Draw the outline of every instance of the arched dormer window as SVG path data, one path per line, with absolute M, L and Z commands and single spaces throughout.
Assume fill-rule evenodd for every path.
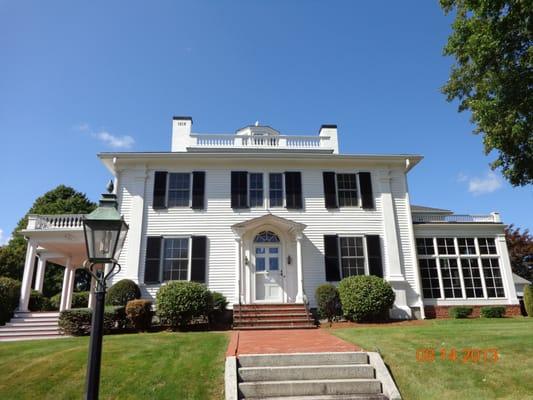
M 270 231 L 263 231 L 261 232 L 255 236 L 254 241 L 254 242 L 259 243 L 279 243 L 280 241 L 279 237 L 274 233 Z

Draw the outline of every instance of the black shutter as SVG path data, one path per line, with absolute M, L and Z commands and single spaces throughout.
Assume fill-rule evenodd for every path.
M 247 179 L 248 173 L 245 171 L 231 171 L 231 208 L 248 208 L 248 184 Z
M 193 174 L 192 200 L 192 209 L 205 209 L 205 171 L 194 171 Z
M 323 172 L 324 193 L 325 203 L 325 207 L 329 209 L 334 208 L 338 208 L 337 196 L 336 189 L 336 185 L 335 180 L 336 176 L 334 172 Z
M 338 246 L 338 235 L 324 235 L 324 247 L 325 269 L 326 281 L 340 281 L 340 268 Z
M 160 283 L 160 264 L 162 237 L 147 237 L 146 258 L 145 264 L 144 279 L 144 283 Z
M 380 237 L 379 235 L 367 235 L 366 238 L 368 257 L 369 271 L 370 275 L 374 275 L 382 278 L 383 276 L 382 256 L 381 252 Z
M 370 209 L 374 208 L 374 202 L 372 189 L 371 174 L 368 172 L 359 172 L 359 181 L 361 193 L 362 204 L 362 208 L 366 209 Z
M 301 172 L 285 172 L 285 182 L 286 204 L 287 209 L 302 209 L 303 207 L 301 175 Z
M 193 236 L 192 239 L 191 272 L 191 281 L 197 281 L 195 282 L 205 283 L 206 279 L 206 268 L 207 252 L 206 254 L 207 246 L 207 236 Z
M 167 175 L 167 171 L 155 171 L 154 179 L 153 202 L 153 209 L 159 209 L 166 208 L 166 197 Z

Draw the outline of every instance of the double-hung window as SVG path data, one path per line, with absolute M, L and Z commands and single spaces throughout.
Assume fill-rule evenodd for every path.
M 190 204 L 191 182 L 191 177 L 189 173 L 168 173 L 168 197 L 167 201 L 168 207 L 188 207 Z
M 189 258 L 189 238 L 165 238 L 163 252 L 163 281 L 176 280 L 188 280 Z
M 283 207 L 283 173 L 269 173 L 269 207 Z
M 249 173 L 249 201 L 250 207 L 263 207 L 264 203 L 263 177 L 263 173 Z
M 343 278 L 355 275 L 365 275 L 365 255 L 363 241 L 363 237 L 340 237 L 339 240 L 341 260 L 341 270 Z
M 357 175 L 354 173 L 340 173 L 336 175 L 337 183 L 338 201 L 340 207 L 355 207 L 359 205 L 358 199 L 357 180 Z

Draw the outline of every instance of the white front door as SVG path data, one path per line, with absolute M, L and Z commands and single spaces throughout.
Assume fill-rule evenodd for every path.
M 283 298 L 283 285 L 281 247 L 279 243 L 262 243 L 254 245 L 255 287 L 255 300 L 261 302 L 282 302 Z

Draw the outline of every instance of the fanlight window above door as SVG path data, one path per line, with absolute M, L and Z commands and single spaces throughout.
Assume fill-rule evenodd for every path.
M 254 242 L 259 243 L 279 243 L 280 241 L 279 237 L 277 235 L 270 231 L 263 231 L 256 235 Z

